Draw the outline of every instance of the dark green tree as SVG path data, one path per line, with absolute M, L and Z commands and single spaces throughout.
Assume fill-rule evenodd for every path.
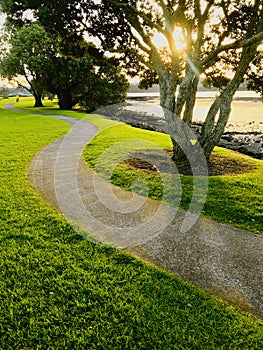
M 82 98 L 80 102 L 88 111 L 92 111 L 101 106 L 105 106 L 111 104 L 116 104 L 125 101 L 127 95 L 127 91 L 129 87 L 129 83 L 125 75 L 121 72 L 121 68 L 117 65 L 115 61 L 106 57 L 103 58 L 95 63 L 95 67 L 89 77 L 89 79 L 85 87 L 85 91 L 82 92 L 81 96 Z
M 13 36 L 10 41 L 10 45 L 11 47 L 9 52 L 7 51 L 0 64 L 0 69 L 1 75 L 9 79 L 17 79 L 19 85 L 24 87 L 32 93 L 35 99 L 35 107 L 42 106 L 42 95 L 44 90 L 43 83 L 44 78 L 51 67 L 51 62 L 50 58 L 54 53 L 55 47 L 54 43 L 47 34 L 43 27 L 36 23 L 30 25 L 26 25 Z M 23 85 L 21 78 L 18 78 L 22 76 L 24 77 L 28 85 Z
M 50 34 L 39 23 L 25 24 L 10 40 L 11 47 L 10 51 L 7 50 L 1 61 L 1 69 L 2 75 L 10 79 L 24 76 L 29 87 L 23 86 L 31 91 L 35 98 L 35 107 L 42 106 L 42 96 L 44 92 L 50 92 L 57 95 L 59 100 L 59 105 L 61 109 L 71 109 L 75 104 L 80 103 L 89 110 L 95 109 L 100 106 L 124 101 L 129 86 L 126 78 L 122 73 L 115 60 L 104 57 L 103 53 L 92 44 L 86 42 L 82 37 L 78 37 L 77 40 L 65 41 L 60 37 Z M 21 86 L 21 79 L 19 83 Z
M 58 56 L 53 58 L 52 63 L 52 67 L 46 76 L 44 83 L 46 90 L 56 95 L 57 95 L 60 109 L 72 109 L 72 107 L 80 101 L 82 93 L 84 93 L 86 86 L 93 68 L 93 62 L 90 57 L 78 58 L 70 57 Z
M 93 43 L 89 43 L 79 36 L 77 40 L 65 41 L 60 41 L 60 49 L 58 54 L 52 59 L 52 68 L 47 76 L 45 84 L 47 90 L 58 96 L 59 100 L 59 105 L 61 109 L 71 109 L 74 105 L 78 103 L 88 111 L 92 111 L 98 107 L 110 104 L 124 102 L 129 86 L 127 79 L 121 70 L 116 60 L 107 58 L 102 51 L 97 48 Z
M 88 111 L 92 111 L 101 106 L 122 102 L 125 100 L 127 91 L 129 86 L 127 79 L 121 72 L 120 68 L 109 59 L 105 57 L 96 58 L 91 56 L 86 53 L 85 56 L 79 58 L 75 57 L 58 56 L 54 58 L 52 68 L 46 77 L 45 86 L 47 90 L 58 96 L 60 109 L 70 109 L 77 103 L 84 107 Z

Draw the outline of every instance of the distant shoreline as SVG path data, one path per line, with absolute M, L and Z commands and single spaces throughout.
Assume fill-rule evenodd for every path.
M 228 124 L 227 123 L 226 131 L 231 132 L 255 132 L 257 131 L 263 133 L 263 104 L 260 98 L 260 95 L 250 91 L 237 91 L 232 103 L 232 109 Z M 143 93 L 129 93 L 126 101 L 128 104 L 127 108 L 128 110 L 141 112 L 152 115 L 158 118 L 163 118 L 163 111 L 159 104 L 160 103 L 159 96 L 159 92 Z M 199 91 L 197 95 L 196 103 L 194 111 L 194 122 L 203 122 L 213 100 L 218 92 L 219 91 Z
M 146 99 L 148 100 L 154 98 L 159 99 L 161 93 L 157 92 L 149 92 L 145 91 L 143 92 L 128 92 L 127 95 L 127 99 Z M 259 94 L 253 91 L 242 90 L 238 90 L 234 96 L 235 100 L 239 99 L 250 100 L 259 100 L 259 102 L 261 98 Z M 211 99 L 216 97 L 219 93 L 218 91 L 205 91 L 201 90 L 197 92 L 197 99 Z

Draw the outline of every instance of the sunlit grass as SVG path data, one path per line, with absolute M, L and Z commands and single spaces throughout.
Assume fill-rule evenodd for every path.
M 32 97 L 21 98 L 19 103 L 14 105 L 14 107 L 19 109 L 26 110 L 32 112 L 36 112 L 44 114 L 49 114 L 61 115 L 70 117 L 78 119 L 83 119 L 93 124 L 97 127 L 99 131 L 101 131 L 115 125 L 121 124 L 110 120 L 107 120 L 101 116 L 96 114 L 89 114 L 73 111 L 65 110 L 61 111 L 58 106 L 56 98 L 53 102 L 46 99 L 43 100 L 44 107 L 34 108 L 34 101 Z M 10 99 L 10 101 L 5 103 L 10 103 L 15 102 L 15 99 Z
M 0 267 L 1 271 L 0 282 L 0 327 L 1 349 L 176 349 L 261 349 L 263 338 L 262 328 L 256 320 L 213 298 L 174 276 L 139 261 L 112 248 L 95 244 L 78 236 L 64 218 L 53 210 L 34 193 L 27 180 L 27 169 L 29 161 L 38 150 L 68 131 L 68 125 L 52 118 L 0 110 L 1 179 L 0 198 L 0 242 L 1 248 Z
M 234 159 L 241 159 L 243 163 L 255 167 L 256 170 L 244 174 L 212 177 L 209 178 L 209 184 L 208 193 L 202 213 L 202 215 L 209 217 L 220 222 L 227 223 L 239 227 L 251 230 L 257 233 L 262 233 L 263 221 L 263 203 L 262 199 L 263 187 L 263 162 L 227 149 L 216 147 L 213 154 Z M 130 145 L 125 146 L 124 140 L 134 140 L 135 145 L 140 140 L 145 140 L 144 146 L 140 147 L 143 149 L 158 147 L 167 150 L 171 149 L 172 145 L 169 137 L 163 134 L 139 129 L 120 123 L 107 120 L 97 115 L 87 115 L 70 111 L 63 111 L 63 114 L 76 118 L 82 118 L 96 125 L 100 133 L 88 144 L 83 156 L 88 165 L 93 169 L 100 172 L 100 174 L 108 179 L 109 171 L 114 163 L 108 158 L 109 164 L 102 167 L 98 167 L 98 160 L 103 153 L 113 145 L 121 145 L 122 152 L 129 152 Z M 157 173 L 147 172 L 131 168 L 123 163 L 116 167 L 111 175 L 111 181 L 115 184 L 127 190 L 131 189 L 132 184 L 136 180 L 140 179 L 147 183 L 149 190 L 149 196 L 154 199 L 159 200 L 163 200 L 163 186 L 162 182 L 165 178 L 165 185 L 171 187 L 166 190 L 168 194 L 165 199 L 171 205 L 178 204 L 178 193 L 181 197 L 180 204 L 181 208 L 187 210 L 191 201 L 193 192 L 193 182 L 191 177 L 187 176 L 181 176 L 181 184 L 182 196 L 179 191 L 175 191 L 174 186 L 178 186 L 179 181 L 175 181 L 174 176 L 166 175 L 161 176 Z M 21 101 L 18 105 L 26 108 L 30 102 L 30 98 Z M 137 191 L 140 193 L 141 188 L 137 186 Z M 58 109 L 55 113 L 62 114 Z M 49 105 L 49 100 L 43 103 Z M 117 152 L 115 157 L 119 158 Z M 150 147 L 147 142 L 151 142 Z
M 229 157 L 233 159 L 241 159 L 244 163 L 254 167 L 256 169 L 251 172 L 239 175 L 219 176 L 210 177 L 207 197 L 203 208 L 202 215 L 212 218 L 220 222 L 227 223 L 240 227 L 251 230 L 258 233 L 262 233 L 263 221 L 263 205 L 262 201 L 263 185 L 263 162 L 251 158 L 223 148 L 216 147 L 214 153 L 223 157 Z M 108 169 L 111 169 L 111 157 L 107 158 L 109 163 L 98 167 L 99 159 L 102 154 L 115 144 L 121 145 L 125 145 L 125 140 L 133 138 L 136 145 L 136 138 L 153 142 L 157 145 L 167 150 L 171 149 L 171 145 L 170 138 L 166 135 L 138 129 L 125 125 L 118 125 L 99 134 L 87 145 L 84 154 L 84 158 L 89 166 L 99 172 L 101 176 L 108 178 Z M 160 174 L 129 167 L 127 164 L 122 163 L 115 168 L 111 175 L 111 181 L 115 184 L 127 190 L 130 190 L 133 182 L 139 179 L 147 183 L 150 197 L 157 200 L 163 200 L 163 178 L 168 189 L 165 190 L 170 194 L 164 200 L 173 206 L 178 203 L 177 195 L 179 192 L 175 184 L 180 182 L 175 181 L 175 177 L 168 174 Z M 193 184 L 192 177 L 188 176 L 181 176 L 182 195 L 180 204 L 181 208 L 187 210 L 191 201 L 193 193 Z M 139 149 L 147 148 L 147 142 L 144 147 L 139 147 Z M 202 182 L 202 177 L 197 181 Z

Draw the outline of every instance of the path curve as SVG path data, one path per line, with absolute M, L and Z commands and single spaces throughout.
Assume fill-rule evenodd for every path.
M 180 228 L 187 213 L 174 208 L 123 190 L 105 181 L 99 177 L 85 165 L 82 159 L 82 153 L 85 146 L 97 133 L 95 126 L 85 121 L 57 115 L 45 114 L 45 115 L 65 121 L 71 125 L 71 131 L 65 136 L 44 148 L 35 155 L 30 164 L 28 174 L 31 185 L 41 197 L 62 213 L 70 222 L 75 223 L 84 230 L 79 233 L 89 240 L 90 236 L 85 231 L 91 232 L 98 241 L 112 244 L 146 260 L 154 263 L 192 282 L 199 287 L 220 297 L 240 308 L 263 318 L 263 236 L 244 230 L 201 217 L 188 232 L 182 233 Z M 13 104 L 7 104 L 4 109 L 19 111 L 13 108 Z M 43 114 L 30 112 L 34 114 Z

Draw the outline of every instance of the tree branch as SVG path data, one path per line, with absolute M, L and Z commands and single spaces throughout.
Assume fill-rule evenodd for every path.
M 157 29 L 160 33 L 165 34 L 163 33 L 164 29 L 161 26 L 151 20 L 147 14 L 142 11 L 137 10 L 135 7 L 128 4 L 121 3 L 117 1 L 111 0 L 112 3 L 116 6 L 123 9 L 129 9 L 133 14 L 134 15 L 141 17 L 151 28 Z M 132 21 L 130 23 L 132 26 Z M 163 4 L 163 1 L 162 2 Z M 127 16 L 127 13 L 126 14 Z
M 151 43 L 149 38 L 144 37 L 144 33 L 143 33 L 138 32 L 137 28 L 136 30 L 138 33 L 142 38 L 146 44 L 147 45 L 151 48 L 150 49 L 149 49 L 134 35 L 133 37 L 138 47 L 143 51 L 149 55 L 150 55 L 152 47 L 151 47 Z M 141 35 L 143 34 L 143 36 Z M 146 41 L 148 42 L 145 42 Z
M 206 21 L 208 17 L 209 12 L 214 2 L 215 1 L 212 1 L 208 4 L 207 5 L 202 15 L 201 12 L 201 7 L 200 0 L 196 1 L 195 3 L 196 5 L 195 9 L 197 18 L 198 18 L 198 29 L 197 38 L 195 44 L 195 54 L 194 61 L 195 61 L 199 58 L 201 50 L 202 41 L 204 34 L 204 29 Z
M 220 45 L 205 58 L 200 62 L 200 65 L 204 67 L 202 68 L 206 68 L 212 63 L 210 62 L 214 62 L 217 57 L 221 52 L 226 51 L 233 49 L 236 49 L 244 47 L 249 46 L 256 43 L 260 44 L 260 43 L 263 39 L 263 31 L 261 31 L 261 32 L 257 34 L 250 38 L 246 39 L 239 40 L 225 45 Z

